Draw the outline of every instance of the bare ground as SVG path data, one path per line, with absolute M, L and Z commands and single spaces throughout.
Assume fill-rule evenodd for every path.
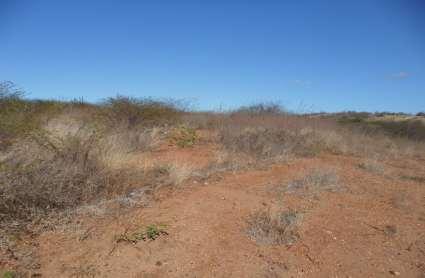
M 425 277 L 425 185 L 419 177 L 425 177 L 425 161 L 418 159 L 400 159 L 380 162 L 385 171 L 381 172 L 368 171 L 359 167 L 362 158 L 338 155 L 322 155 L 315 158 L 298 159 L 257 170 L 242 170 L 238 172 L 222 172 L 205 179 L 192 178 L 177 186 L 163 187 L 155 193 L 149 202 L 127 209 L 115 209 L 99 216 L 79 215 L 63 225 L 34 238 L 20 239 L 22 245 L 32 241 L 37 261 L 33 273 L 45 277 L 393 277 Z M 258 211 L 277 211 L 293 209 L 303 216 L 298 228 L 299 238 L 293 245 L 266 245 L 255 242 L 248 234 L 247 220 L 252 213 Z M 206 167 L 213 158 L 218 146 L 207 143 L 192 148 L 182 149 L 164 145 L 149 155 L 162 162 L 190 165 L 194 169 Z M 287 187 L 292 181 L 303 177 L 312 169 L 320 169 L 333 168 L 339 176 L 337 190 L 325 190 L 314 192 L 288 192 Z M 156 240 L 139 241 L 135 243 L 117 242 L 117 238 L 124 233 L 130 233 L 150 224 L 164 224 L 168 234 L 159 236 Z M 131 162 L 136 167 L 146 167 L 146 153 L 141 159 L 136 156 Z M 13 254 L 3 254 L 3 261 L 0 265 L 13 267 Z
M 399 173 L 406 165 L 417 175 L 425 176 L 425 166 L 417 161 L 403 161 L 387 167 L 390 171 L 386 176 L 365 172 L 357 167 L 358 162 L 355 158 L 338 156 L 324 156 L 312 159 L 301 159 L 285 165 L 277 165 L 269 169 L 225 174 L 214 180 L 203 183 L 191 181 L 177 189 L 164 188 L 156 196 L 157 201 L 144 208 L 137 208 L 122 214 L 98 218 L 77 219 L 80 228 L 43 233 L 38 239 L 38 253 L 41 267 L 39 271 L 44 277 L 389 277 L 393 276 L 410 277 L 423 277 L 425 270 L 425 185 L 415 181 L 401 179 Z M 291 208 L 303 213 L 299 240 L 292 246 L 272 245 L 260 245 L 250 239 L 246 232 L 247 227 L 246 218 L 254 211 L 261 209 L 274 209 Z M 322 192 L 312 197 L 284 192 L 286 184 L 306 170 L 324 165 L 336 168 L 340 176 L 341 190 L 334 192 Z M 166 224 L 168 234 L 153 241 L 141 241 L 136 244 L 115 242 L 116 236 L 152 223 Z

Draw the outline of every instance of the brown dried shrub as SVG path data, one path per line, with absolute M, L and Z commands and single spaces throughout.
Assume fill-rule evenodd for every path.
M 248 235 L 259 244 L 273 245 L 276 244 L 290 245 L 295 243 L 299 239 L 298 226 L 302 216 L 301 214 L 294 210 L 289 210 L 287 211 L 282 211 L 274 215 L 269 212 L 271 211 L 258 211 L 249 216 L 248 223 Z
M 61 140 L 53 141 L 46 136 L 34 136 L 17 147 L 1 161 L 0 190 L 0 222 L 5 222 L 9 220 L 30 221 L 50 212 L 73 208 L 77 206 L 97 199 L 106 198 L 116 194 L 124 194 L 132 187 L 131 178 L 138 176 L 134 173 L 129 174 L 127 169 L 112 170 L 105 166 L 99 157 L 103 150 L 99 147 L 97 135 L 93 134 L 86 138 L 74 136 L 69 136 Z

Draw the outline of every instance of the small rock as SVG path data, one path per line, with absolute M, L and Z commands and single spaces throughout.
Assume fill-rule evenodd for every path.
M 398 276 L 400 275 L 400 272 L 392 270 L 389 271 L 389 272 L 391 275 Z

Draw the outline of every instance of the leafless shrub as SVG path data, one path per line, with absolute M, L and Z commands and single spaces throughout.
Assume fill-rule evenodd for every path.
M 403 175 L 402 174 L 401 179 L 413 181 L 419 183 L 425 184 L 425 177 L 421 176 L 415 176 L 407 175 Z
M 312 156 L 317 154 L 328 147 L 323 139 L 317 136 L 313 130 L 304 129 L 298 130 L 276 129 L 271 129 L 257 127 L 253 128 L 246 128 L 242 129 L 230 128 L 223 129 L 220 134 L 220 140 L 224 147 L 231 152 L 248 154 L 260 159 L 268 160 L 272 159 L 277 160 L 285 160 L 294 156 Z
M 245 106 L 241 107 L 235 111 L 232 112 L 233 115 L 247 115 L 251 117 L 264 116 L 277 115 L 281 115 L 287 113 L 284 109 L 283 106 L 278 103 L 272 102 L 266 102 L 262 103 L 257 103 L 249 106 Z
M 194 173 L 193 167 L 187 164 L 183 164 L 173 163 L 166 166 L 169 177 L 169 180 L 171 184 L 175 185 L 179 185 L 192 176 L 193 171 Z
M 133 172 L 130 176 L 126 170 L 112 171 L 103 164 L 99 157 L 98 137 L 94 134 L 85 139 L 80 137 L 70 136 L 56 142 L 50 141 L 48 137 L 36 138 L 20 146 L 24 147 L 16 150 L 1 163 L 0 190 L 0 223 L 11 219 L 29 221 L 49 212 L 72 208 L 84 203 L 103 198 L 116 194 L 123 194 L 132 186 L 129 179 L 137 176 Z
M 314 194 L 323 191 L 331 191 L 331 192 L 339 190 L 340 188 L 338 175 L 336 174 L 335 170 L 331 169 L 321 168 L 314 169 L 301 179 L 294 180 L 287 185 L 287 192 L 299 193 L 308 194 Z
M 350 125 L 341 125 L 335 118 L 310 115 L 301 115 L 286 113 L 267 113 L 259 115 L 250 113 L 231 113 L 213 114 L 209 115 L 214 121 L 214 127 L 218 130 L 220 141 L 230 151 L 242 151 L 262 159 L 269 158 L 270 150 L 274 150 L 277 158 L 292 156 L 311 156 L 319 153 L 346 154 L 361 156 L 366 156 L 372 153 L 384 154 L 389 157 L 410 156 L 421 156 L 425 151 L 425 143 L 402 138 L 390 137 L 384 133 L 372 130 L 357 129 Z M 242 140 L 245 135 L 247 139 Z M 257 133 L 256 137 L 252 133 Z M 244 145 L 239 147 L 239 143 Z
M 299 234 L 297 228 L 302 217 L 302 215 L 294 210 L 288 210 L 273 215 L 268 211 L 258 211 L 252 214 L 247 221 L 248 225 L 248 235 L 259 244 L 273 245 L 278 244 L 290 245 L 295 243 L 299 238 Z
M 72 278 L 92 278 L 97 277 L 101 274 L 100 273 L 96 268 L 94 265 L 86 264 L 81 264 L 83 265 L 73 266 L 68 266 L 66 265 L 62 266 L 62 272 L 66 273 Z
M 227 152 L 229 151 L 224 150 L 220 150 L 216 152 L 215 159 L 212 166 L 217 170 L 222 171 L 230 171 L 234 172 L 245 169 L 249 168 L 250 165 L 257 164 L 258 166 L 258 161 L 255 160 L 248 156 L 242 154 L 232 153 Z
M 223 121 L 223 119 L 227 118 L 227 115 L 221 113 L 205 112 L 187 112 L 189 113 L 184 113 L 182 117 L 181 118 L 182 122 L 189 126 L 190 127 L 197 129 L 215 129 L 219 127 L 221 122 Z
M 358 164 L 358 166 L 359 168 L 369 172 L 380 174 L 383 174 L 385 170 L 384 165 L 381 163 L 376 160 L 378 159 L 366 159 L 366 160 Z
M 108 132 L 103 134 L 99 141 L 100 146 L 105 150 L 101 155 L 102 160 L 108 165 L 114 168 L 124 166 L 129 159 L 129 157 L 132 153 L 140 151 L 147 151 L 159 145 L 161 141 L 165 136 L 164 128 L 154 127 L 152 128 L 136 128 L 129 130 L 128 129 L 120 130 L 120 129 Z
M 177 101 L 165 101 L 150 99 L 143 99 L 133 98 L 119 95 L 114 98 L 109 98 L 100 104 L 100 112 L 97 116 L 109 127 L 116 127 L 133 128 L 139 126 L 150 127 L 177 123 L 182 113 L 182 109 Z
M 39 130 L 46 117 L 55 115 L 59 110 L 63 108 L 65 104 L 59 101 L 37 100 L 27 100 L 23 98 L 25 92 L 19 89 L 12 82 L 0 82 L 0 150 L 5 149 L 10 146 L 16 141 L 26 136 L 30 133 Z
M 285 160 L 292 157 L 301 156 L 313 156 L 323 152 L 338 154 L 348 152 L 349 146 L 345 141 L 344 137 L 339 131 L 337 124 L 331 120 L 323 119 L 281 112 L 269 113 L 244 113 L 236 112 L 229 114 L 226 118 L 223 114 L 218 125 L 219 140 L 228 151 L 244 153 L 263 160 Z
M 409 210 L 410 208 L 410 199 L 406 192 L 399 192 L 401 191 L 394 193 L 390 200 L 390 204 L 395 208 L 402 210 Z

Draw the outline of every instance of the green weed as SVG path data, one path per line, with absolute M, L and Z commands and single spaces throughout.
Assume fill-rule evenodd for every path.
M 116 240 L 117 243 L 122 242 L 127 242 L 135 244 L 140 241 L 155 240 L 162 235 L 168 235 L 168 232 L 164 229 L 166 229 L 166 225 L 161 225 L 151 224 L 135 232 L 129 234 L 127 231 L 120 235 Z

